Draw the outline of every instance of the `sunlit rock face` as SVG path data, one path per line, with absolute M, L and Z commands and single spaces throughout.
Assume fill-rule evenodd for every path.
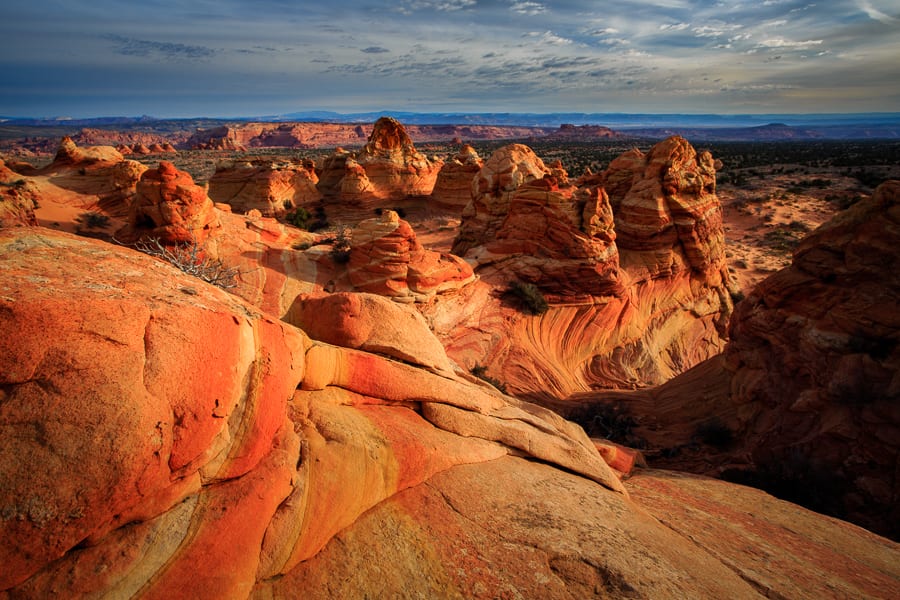
M 81 208 L 92 211 L 101 211 L 108 215 L 124 217 L 128 214 L 129 205 L 136 191 L 137 184 L 147 167 L 135 161 L 125 159 L 123 155 L 111 146 L 80 147 L 68 136 L 62 139 L 53 161 L 45 167 L 37 169 L 25 164 L 16 165 L 16 169 L 23 177 L 15 178 L 24 180 L 29 193 L 39 204 L 42 200 L 47 204 L 55 204 Z
M 167 245 L 190 243 L 204 244 L 211 232 L 220 227 L 213 203 L 207 195 L 205 188 L 195 184 L 190 174 L 179 170 L 170 162 L 161 161 L 158 168 L 145 171 L 137 185 L 136 194 L 129 209 L 128 224 L 118 234 L 123 241 L 131 241 L 143 238 L 154 238 Z
M 442 165 L 442 161 L 432 161 L 416 150 L 403 125 L 393 118 L 383 117 L 376 122 L 366 145 L 357 152 L 352 153 L 339 149 L 324 162 L 319 189 L 325 196 L 334 196 L 352 205 L 359 206 L 374 206 L 385 200 L 400 199 L 410 196 L 427 196 L 431 194 Z
M 475 150 L 470 145 L 463 145 L 455 156 L 444 162 L 439 173 L 432 192 L 432 200 L 436 205 L 447 208 L 461 210 L 467 206 L 471 199 L 472 182 L 483 166 L 483 161 Z
M 318 179 L 314 164 L 308 161 L 301 163 L 268 159 L 260 159 L 251 161 L 224 161 L 217 164 L 215 174 L 209 179 L 208 194 L 213 201 L 228 204 L 235 212 L 244 213 L 257 209 L 262 216 L 282 216 L 295 208 L 310 205 L 319 200 L 321 196 L 317 188 Z
M 454 255 L 427 250 L 418 241 L 415 233 L 407 221 L 400 219 L 395 211 L 385 210 L 380 217 L 362 221 L 352 231 L 347 270 L 349 282 L 354 290 L 379 294 L 407 300 L 421 300 L 436 294 L 458 289 L 472 282 L 475 278 L 471 266 L 463 260 Z
M 872 198 L 862 200 L 806 236 L 795 250 L 792 264 L 761 281 L 746 298 L 737 304 L 729 326 L 730 339 L 723 353 L 658 387 L 634 393 L 598 393 L 578 396 L 579 402 L 626 402 L 639 424 L 638 434 L 646 440 L 648 452 L 658 456 L 657 464 L 719 476 L 759 486 L 821 512 L 845 518 L 881 534 L 899 537 L 895 470 L 900 426 L 900 352 L 898 348 L 900 317 L 895 309 L 900 298 L 900 278 L 893 267 L 900 247 L 900 182 L 890 180 L 877 188 Z M 698 438 L 709 438 L 712 432 L 719 442 L 691 448 Z
M 605 172 L 570 180 L 559 164 L 549 167 L 526 146 L 510 144 L 491 155 L 473 182 L 472 199 L 465 211 L 453 250 L 475 265 L 477 274 L 502 290 L 511 280 L 535 285 L 551 303 L 547 314 L 508 323 L 503 304 L 495 304 L 489 296 L 472 294 L 469 307 L 456 306 L 453 310 L 478 317 L 478 322 L 442 314 L 444 340 L 453 357 L 490 365 L 493 374 L 522 393 L 537 393 L 560 397 L 598 387 L 632 387 L 662 382 L 722 350 L 731 309 L 731 283 L 725 260 L 721 206 L 715 193 L 715 162 L 708 153 L 697 154 L 685 139 L 673 137 L 656 145 L 646 154 L 634 149 L 613 161 Z
M 385 308 L 383 299 L 341 312 L 342 331 L 325 333 L 350 348 L 312 340 L 300 330 L 165 263 L 123 247 L 43 229 L 23 227 L 0 231 L 0 250 L 9 258 L 0 274 L 0 366 L 0 428 L 7 442 L 0 449 L 0 498 L 2 534 L 0 590 L 40 597 L 48 594 L 156 597 L 248 597 L 255 584 L 285 575 L 316 554 L 338 533 L 385 499 L 457 465 L 482 463 L 508 455 L 531 457 L 581 475 L 606 494 L 625 495 L 622 483 L 581 429 L 548 410 L 510 397 L 454 368 L 437 344 L 371 333 L 374 327 L 425 321 L 401 307 Z

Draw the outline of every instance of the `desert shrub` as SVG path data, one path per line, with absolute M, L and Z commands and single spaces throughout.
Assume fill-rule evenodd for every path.
M 101 213 L 92 211 L 83 213 L 76 218 L 77 222 L 89 229 L 101 229 L 109 227 L 110 219 L 108 216 Z
M 297 207 L 296 209 L 288 213 L 285 217 L 286 222 L 300 229 L 307 229 L 312 216 L 309 211 L 302 207 Z
M 340 225 L 332 241 L 332 248 L 329 254 L 336 264 L 345 264 L 350 261 L 351 247 L 351 228 L 345 225 Z
M 173 246 L 166 246 L 157 238 L 149 238 L 139 241 L 133 245 L 136 249 L 148 255 L 163 259 L 184 272 L 223 289 L 230 289 L 237 286 L 236 278 L 240 273 L 237 268 L 227 267 L 220 259 L 212 259 L 206 255 L 203 247 L 194 239 L 188 242 Z
M 511 296 L 517 300 L 521 307 L 525 309 L 533 315 L 539 315 L 545 313 L 549 309 L 549 305 L 538 287 L 534 284 L 517 281 L 512 281 L 504 294 Z
M 734 434 L 718 417 L 712 417 L 699 424 L 695 432 L 695 437 L 705 444 L 720 449 L 725 449 L 731 446 L 734 441 Z
M 487 367 L 479 364 L 475 364 L 470 371 L 472 375 L 488 383 L 503 393 L 507 392 L 506 384 L 501 381 L 486 374 Z

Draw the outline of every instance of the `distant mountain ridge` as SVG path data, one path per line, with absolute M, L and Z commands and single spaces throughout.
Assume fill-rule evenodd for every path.
M 227 118 L 204 117 L 188 118 L 157 118 L 145 115 L 136 117 L 103 117 L 78 119 L 63 117 L 41 118 L 0 117 L 0 140 L 29 136 L 58 136 L 59 130 L 70 135 L 83 128 L 154 132 L 159 134 L 203 130 L 232 125 L 255 123 L 305 123 L 372 124 L 380 117 L 389 116 L 408 126 L 485 126 L 534 129 L 534 137 L 546 136 L 548 129 L 565 129 L 571 127 L 603 127 L 630 137 L 661 139 L 673 134 L 700 141 L 768 141 L 834 139 L 900 139 L 900 113 L 802 114 L 748 114 L 732 115 L 698 114 L 556 113 L 489 113 L 376 111 L 359 113 L 343 113 L 315 110 L 276 115 Z M 572 131 L 580 136 L 585 131 Z

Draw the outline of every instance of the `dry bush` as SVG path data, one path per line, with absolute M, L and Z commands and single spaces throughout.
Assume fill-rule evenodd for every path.
M 193 238 L 188 242 L 173 246 L 166 246 L 157 238 L 146 238 L 135 243 L 134 248 L 148 255 L 163 259 L 184 272 L 223 289 L 230 289 L 237 286 L 236 278 L 241 272 L 236 268 L 228 267 L 219 259 L 213 259 L 206 255 L 204 247 Z

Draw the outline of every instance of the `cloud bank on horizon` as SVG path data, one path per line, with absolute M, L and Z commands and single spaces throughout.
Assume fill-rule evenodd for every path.
M 770 0 L 739 2 L 704 0 L 625 0 L 615 3 L 536 0 L 412 0 L 297 3 L 283 0 L 120 1 L 6 0 L 0 31 L 0 116 L 68 115 L 251 116 L 317 109 L 350 112 L 390 109 L 429 112 L 646 112 L 729 113 L 900 112 L 900 4 L 895 0 Z

